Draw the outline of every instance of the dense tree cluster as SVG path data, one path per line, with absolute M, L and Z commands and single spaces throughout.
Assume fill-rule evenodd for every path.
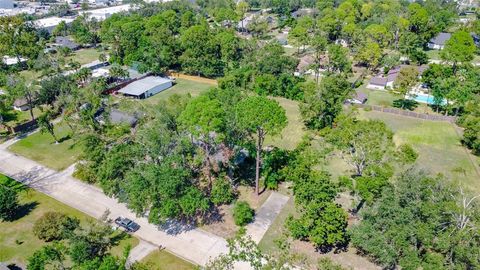
M 148 213 L 150 222 L 162 223 L 169 219 L 182 219 L 188 221 L 193 221 L 208 214 L 212 206 L 231 202 L 235 197 L 234 182 L 239 180 L 240 174 L 236 173 L 237 164 L 236 159 L 243 147 L 250 149 L 257 149 L 257 192 L 260 184 L 259 180 L 262 156 L 263 141 L 266 134 L 275 134 L 282 130 L 286 122 L 285 112 L 276 102 L 265 97 L 249 97 L 240 101 L 241 93 L 235 90 L 226 90 L 214 89 L 196 98 L 182 97 L 175 95 L 158 107 L 155 117 L 138 129 L 136 137 L 110 138 L 93 134 L 88 135 L 84 141 L 85 149 L 82 160 L 77 167 L 76 175 L 87 181 L 99 183 L 107 194 L 117 197 L 124 202 L 135 212 L 140 215 Z M 254 137 L 248 137 L 249 133 L 261 135 L 255 147 Z M 248 165 L 242 170 L 255 170 Z
M 479 216 L 476 200 L 462 191 L 447 185 L 444 179 L 433 178 L 415 170 L 409 170 L 398 176 L 393 185 L 385 189 L 378 200 L 362 212 L 362 222 L 352 228 L 352 243 L 363 252 L 371 257 L 383 267 L 390 268 L 397 265 L 404 269 L 463 269 L 476 268 L 480 263 L 478 256 L 479 244 L 478 234 L 474 232 L 479 222 Z

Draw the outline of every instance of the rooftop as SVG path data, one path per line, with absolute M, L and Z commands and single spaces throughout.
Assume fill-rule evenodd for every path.
M 450 33 L 446 33 L 442 32 L 443 33 L 439 33 L 436 37 L 432 38 L 429 42 L 434 44 L 441 45 L 445 45 L 446 41 L 448 41 L 450 39 L 451 35 Z
M 133 82 L 129 84 L 123 88 L 118 91 L 120 93 L 138 96 L 152 88 L 156 86 L 161 85 L 168 82 L 172 82 L 170 79 L 156 76 L 149 76 L 142 79 Z
M 59 24 L 63 21 L 66 23 L 70 23 L 74 21 L 74 19 L 73 18 L 61 17 L 47 17 L 49 18 L 45 18 L 33 21 L 34 25 L 39 28 L 47 28 L 56 26 Z

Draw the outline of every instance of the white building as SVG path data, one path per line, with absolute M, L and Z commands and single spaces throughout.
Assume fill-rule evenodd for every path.
M 108 18 L 114 14 L 117 13 L 129 11 L 129 10 L 133 8 L 128 4 L 123 5 L 115 6 L 104 8 L 96 9 L 84 11 L 79 11 L 80 16 L 81 15 L 87 15 L 88 18 L 95 19 L 98 21 L 102 21 Z
M 14 7 L 14 5 L 13 0 L 0 0 L 0 9 L 13 9 Z
M 59 25 L 62 22 L 66 22 L 64 23 L 69 24 L 74 21 L 74 18 L 60 17 L 55 17 L 50 17 L 37 20 L 33 21 L 35 27 L 39 29 L 43 29 L 49 31 L 47 32 L 52 32 L 55 27 Z
M 18 60 L 16 57 L 5 56 L 4 55 L 2 60 L 5 65 L 9 66 L 18 64 L 19 62 L 22 63 L 27 61 L 27 59 L 22 57 L 21 56 Z
M 150 97 L 169 88 L 173 86 L 173 81 L 167 78 L 160 77 L 154 76 L 150 76 L 140 79 L 129 84 L 117 92 L 127 96 L 142 99 Z

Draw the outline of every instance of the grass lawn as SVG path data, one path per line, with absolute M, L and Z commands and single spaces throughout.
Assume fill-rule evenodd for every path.
M 0 222 L 0 262 L 14 263 L 20 265 L 25 265 L 28 258 L 38 249 L 46 243 L 38 238 L 33 234 L 33 228 L 35 221 L 45 213 L 51 211 L 57 211 L 78 218 L 82 224 L 95 221 L 94 219 L 77 210 L 70 207 L 48 196 L 27 187 L 5 176 L 0 174 L 0 184 L 16 189 L 19 193 L 20 208 L 17 212 L 17 216 L 14 221 L 4 222 Z M 133 247 L 138 244 L 138 239 L 134 238 L 129 235 L 124 235 L 111 250 L 112 255 L 121 256 L 125 246 L 129 244 Z M 120 234 L 115 232 L 114 237 Z
M 376 90 L 371 90 L 366 88 L 366 85 L 363 85 L 357 90 L 367 95 L 367 100 L 366 104 L 371 105 L 377 105 L 387 107 L 392 107 L 393 101 L 399 99 L 399 96 L 395 95 L 388 91 Z
M 98 60 L 99 57 L 102 52 L 94 48 L 88 48 L 86 49 L 81 49 L 77 51 L 73 52 L 74 53 L 70 56 L 66 57 L 66 63 L 67 63 L 71 60 L 79 62 L 81 65 L 85 64 Z
M 472 155 L 461 145 L 460 138 L 452 124 L 447 122 L 437 122 L 418 119 L 390 114 L 371 111 L 368 112 L 360 111 L 360 118 L 378 119 L 384 121 L 391 130 L 395 131 L 394 140 L 397 145 L 407 143 L 413 146 L 419 154 L 417 165 L 433 174 L 440 173 L 473 189 L 480 192 L 480 177 L 475 170 L 475 164 L 471 161 L 478 162 L 478 159 Z
M 168 270 L 172 269 L 179 270 L 192 270 L 197 268 L 194 265 L 164 250 L 156 250 L 143 259 L 141 262 L 147 264 L 151 270 Z
M 298 102 L 283 98 L 275 97 L 275 98 L 286 111 L 288 122 L 287 127 L 283 130 L 281 134 L 273 137 L 271 136 L 267 136 L 265 141 L 265 145 L 272 145 L 289 150 L 293 150 L 298 144 L 302 139 L 306 132 L 305 127 L 301 119 L 301 117 Z
M 425 50 L 425 52 L 427 55 L 429 59 L 434 60 L 438 60 L 442 59 L 440 57 L 440 50 L 435 50 L 431 49 L 433 50 Z
M 48 132 L 43 134 L 39 132 L 32 134 L 9 147 L 9 150 L 15 153 L 36 161 L 43 165 L 56 170 L 63 170 L 75 162 L 81 151 L 81 147 L 78 142 L 75 141 L 69 137 L 70 133 L 70 129 L 64 124 L 60 123 L 55 125 L 55 133 L 61 142 L 56 145 L 52 137 Z

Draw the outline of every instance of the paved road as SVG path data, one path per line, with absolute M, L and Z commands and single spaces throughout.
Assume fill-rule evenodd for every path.
M 118 215 L 135 220 L 141 227 L 134 235 L 140 239 L 154 246 L 164 248 L 180 257 L 197 265 L 204 265 L 211 259 L 223 253 L 228 253 L 227 243 L 225 239 L 197 228 L 193 228 L 173 223 L 161 228 L 151 224 L 144 217 L 138 218 L 123 204 L 114 199 L 107 196 L 99 189 L 94 186 L 84 183 L 71 176 L 74 169 L 73 165 L 61 173 L 47 168 L 33 161 L 10 152 L 6 149 L 15 141 L 8 141 L 0 146 L 0 172 L 13 178 L 63 203 L 79 210 L 95 218 L 100 218 L 108 208 L 110 212 L 110 218 L 115 219 Z M 257 243 L 259 242 L 288 198 L 277 193 L 273 193 L 260 209 L 254 223 L 249 225 L 247 231 Z M 246 263 L 239 263 L 235 265 L 235 269 L 251 269 Z

